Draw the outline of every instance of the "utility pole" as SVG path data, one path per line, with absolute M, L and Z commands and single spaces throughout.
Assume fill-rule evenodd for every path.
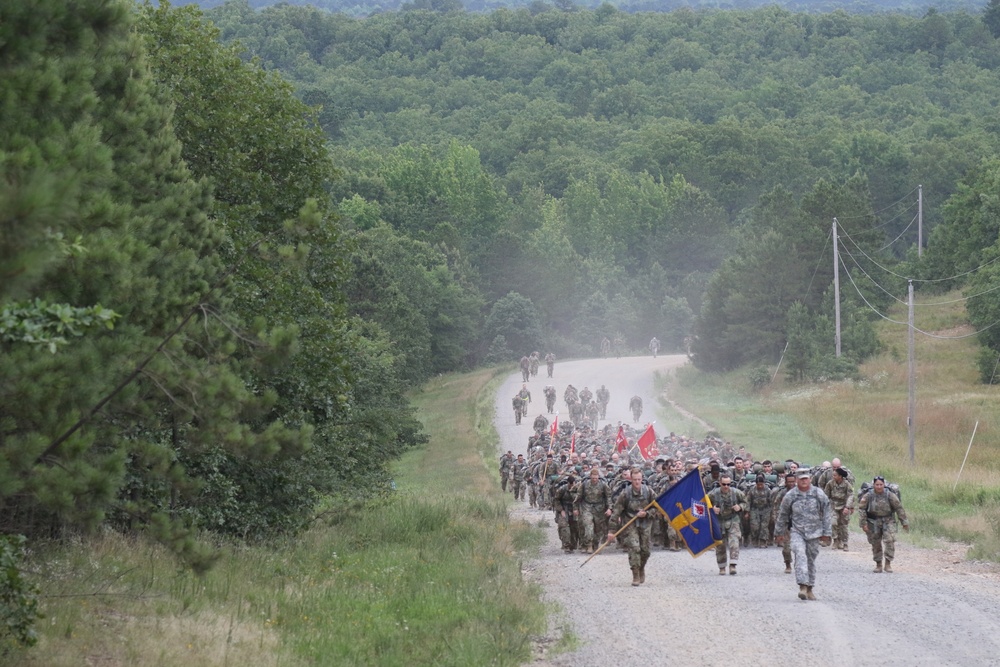
M 912 279 L 908 279 L 908 286 L 908 412 L 908 419 L 909 459 L 911 464 L 915 463 L 915 389 L 916 385 L 915 376 L 914 324 L 914 304 Z
M 835 339 L 836 357 L 840 359 L 841 353 L 841 322 L 840 299 L 839 272 L 839 256 L 837 226 L 838 223 L 837 218 L 833 218 L 832 228 L 833 248 L 833 258 L 835 301 Z
M 922 248 L 923 244 L 922 239 L 922 211 L 923 207 L 922 200 L 922 185 L 918 185 L 918 212 L 917 216 L 918 220 L 918 257 L 922 257 Z

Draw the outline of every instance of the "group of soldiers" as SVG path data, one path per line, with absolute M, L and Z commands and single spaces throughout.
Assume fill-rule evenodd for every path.
M 603 383 L 594 393 L 587 385 L 580 391 L 570 383 L 563 392 L 563 399 L 566 405 L 571 425 L 576 425 L 582 429 L 596 429 L 600 421 L 606 419 L 608 405 L 611 399 L 610 392 Z M 525 382 L 512 398 L 516 426 L 520 425 L 527 414 L 528 407 L 531 402 L 531 393 Z M 547 384 L 543 390 L 547 414 L 554 414 L 558 393 L 555 385 Z M 641 396 L 635 395 L 629 400 L 629 409 L 633 416 L 633 422 L 638 423 L 643 411 L 643 402 Z M 537 432 L 544 430 L 549 423 L 544 414 L 539 414 L 532 423 L 533 429 Z
M 528 444 L 527 455 L 507 452 L 500 459 L 501 486 L 533 507 L 554 512 L 562 548 L 567 554 L 579 550 L 590 555 L 631 519 L 635 518 L 618 540 L 620 548 L 628 551 L 634 586 L 645 582 L 645 564 L 654 545 L 670 551 L 682 551 L 683 540 L 658 511 L 641 509 L 697 467 L 723 535 L 715 550 L 719 574 L 736 575 L 741 547 L 767 548 L 779 542 L 786 573 L 792 573 L 793 539 L 787 539 L 791 518 L 781 515 L 782 502 L 791 490 L 809 485 L 821 491 L 823 508 L 828 505 L 832 549 L 849 550 L 849 522 L 855 512 L 871 546 L 876 573 L 892 572 L 897 521 L 908 531 L 908 523 L 898 488 L 877 477 L 855 494 L 853 473 L 836 458 L 817 467 L 805 467 L 793 460 L 756 462 L 748 451 L 713 437 L 698 441 L 672 433 L 656 441 L 654 458 L 645 461 L 634 448 L 621 452 L 616 430 L 610 423 L 601 429 L 565 422 L 554 437 L 546 431 L 547 421 L 541 414 Z M 796 572 L 802 599 L 815 599 L 809 573 L 800 575 L 796 553 Z M 619 423 L 627 441 L 634 442 L 638 431 Z

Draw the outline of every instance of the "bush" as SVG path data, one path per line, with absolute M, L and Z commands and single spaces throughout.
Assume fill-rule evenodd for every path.
M 12 643 L 24 647 L 33 646 L 38 641 L 33 622 L 42 617 L 38 610 L 37 587 L 24 578 L 20 565 L 24 555 L 25 536 L 0 536 L 0 656 Z
M 765 366 L 759 366 L 750 370 L 747 375 L 752 391 L 758 391 L 765 387 L 771 383 L 771 371 Z
M 979 372 L 981 382 L 985 384 L 996 384 L 1000 383 L 1000 367 L 998 367 L 998 356 L 997 352 L 987 347 L 981 348 L 977 358 L 977 365 Z

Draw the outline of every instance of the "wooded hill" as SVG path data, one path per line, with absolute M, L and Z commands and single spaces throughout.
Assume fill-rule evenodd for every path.
M 914 253 L 918 186 L 922 185 L 925 255 L 922 262 L 858 278 L 858 289 L 844 289 L 845 354 L 856 361 L 879 348 L 868 322 L 906 282 L 900 277 L 944 278 L 973 267 L 994 236 L 950 232 L 974 213 L 973 198 L 947 203 L 966 178 L 979 179 L 998 149 L 999 55 L 997 12 L 903 15 L 796 14 L 776 7 L 747 11 L 692 11 L 628 14 L 606 4 L 594 11 L 498 10 L 487 15 L 410 11 L 356 19 L 311 8 L 280 6 L 257 12 L 239 1 L 209 12 L 227 42 L 238 41 L 247 54 L 292 80 L 302 100 L 318 106 L 341 176 L 332 195 L 363 239 L 375 233 L 424 242 L 435 248 L 460 284 L 473 290 L 505 319 L 537 311 L 539 328 L 512 345 L 509 336 L 528 327 L 486 328 L 477 345 L 462 343 L 478 359 L 504 357 L 503 334 L 514 357 L 530 349 L 552 349 L 561 354 L 596 354 L 598 341 L 619 331 L 637 349 L 654 334 L 678 350 L 697 314 L 695 357 L 704 368 L 729 368 L 757 360 L 775 361 L 788 340 L 789 312 L 798 301 L 796 332 L 816 375 L 845 372 L 820 358 L 832 350 L 832 218 L 838 217 L 857 269 L 891 268 Z
M 561 11 L 571 12 L 586 9 L 595 9 L 605 4 L 627 12 L 668 12 L 683 8 L 720 10 L 749 9 L 771 6 L 776 6 L 793 11 L 809 13 L 826 13 L 842 10 L 852 13 L 875 13 L 892 12 L 921 15 L 933 8 L 939 11 L 966 11 L 974 13 L 982 10 L 984 3 L 980 0 L 946 0 L 942 2 L 931 2 L 927 0 L 853 0 L 849 2 L 834 0 L 780 0 L 776 2 L 765 0 L 651 0 L 556 0 L 548 3 L 542 0 L 256 0 L 248 0 L 251 8 L 260 9 L 280 4 L 316 7 L 328 11 L 354 16 L 366 16 L 386 11 L 430 10 L 440 12 L 455 11 L 486 12 L 502 8 L 513 9 L 527 9 L 533 13 L 539 13 L 555 7 Z M 226 0 L 182 0 L 175 5 L 193 4 L 203 9 L 212 9 L 225 4 Z

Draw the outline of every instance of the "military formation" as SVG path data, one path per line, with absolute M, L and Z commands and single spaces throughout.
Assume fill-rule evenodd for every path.
M 535 417 L 525 453 L 506 452 L 500 459 L 500 487 L 535 509 L 553 512 L 562 548 L 566 554 L 616 551 L 609 545 L 616 534 L 617 549 L 627 551 L 635 587 L 645 583 L 645 565 L 654 547 L 678 553 L 685 546 L 679 534 L 650 503 L 692 470 L 697 468 L 723 536 L 715 548 L 719 575 L 737 575 L 740 549 L 779 546 L 785 573 L 795 574 L 801 600 L 815 600 L 816 557 L 822 547 L 849 551 L 849 521 L 855 513 L 872 549 L 875 573 L 892 572 L 897 525 L 910 529 L 899 488 L 879 476 L 856 491 L 854 474 L 837 459 L 810 468 L 795 461 L 757 461 L 749 451 L 714 436 L 699 440 L 671 433 L 657 438 L 644 459 L 635 443 L 646 427 L 623 423 L 603 423 L 611 396 L 605 384 L 594 390 L 567 385 L 561 393 L 570 418 L 549 420 L 560 392 L 552 383 L 544 387 L 546 413 Z M 514 398 L 517 424 L 526 415 L 531 396 L 525 383 Z M 641 396 L 629 400 L 629 410 L 635 413 L 636 398 L 641 412 Z

